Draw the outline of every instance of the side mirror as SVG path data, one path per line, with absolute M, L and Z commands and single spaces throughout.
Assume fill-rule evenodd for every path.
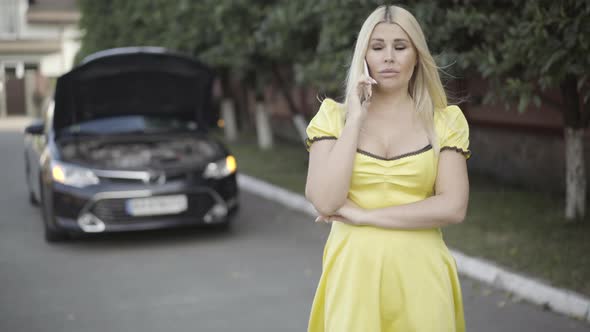
M 42 135 L 44 131 L 44 125 L 43 121 L 37 121 L 27 126 L 24 131 L 25 131 L 26 134 L 35 135 Z

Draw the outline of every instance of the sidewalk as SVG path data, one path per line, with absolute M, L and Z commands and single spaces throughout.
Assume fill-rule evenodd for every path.
M 470 257 L 455 250 L 451 250 L 458 266 L 459 273 L 470 278 L 480 281 L 499 289 L 507 291 L 523 299 L 562 314 L 590 323 L 590 299 L 569 290 L 552 287 L 541 282 L 509 271 L 491 262 L 482 259 Z M 291 208 L 305 213 L 313 217 L 317 216 L 317 213 L 311 204 L 302 196 L 249 176 L 241 174 L 238 179 L 240 187 L 248 191 Z

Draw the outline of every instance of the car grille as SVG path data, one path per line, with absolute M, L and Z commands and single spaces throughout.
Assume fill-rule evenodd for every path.
M 198 179 L 202 176 L 201 171 L 195 171 L 193 172 L 186 172 L 174 174 L 166 174 L 166 182 L 179 181 L 194 181 L 194 179 Z M 137 179 L 122 178 L 106 177 L 99 177 L 101 183 L 118 184 L 145 184 L 143 180 Z M 152 179 L 149 183 L 154 183 L 158 180 Z
M 119 224 L 128 223 L 138 223 L 165 218 L 169 217 L 186 218 L 192 218 L 199 219 L 203 217 L 215 203 L 214 198 L 208 193 L 199 193 L 195 194 L 188 194 L 188 209 L 178 214 L 150 216 L 134 216 L 130 215 L 126 212 L 125 205 L 126 199 L 105 199 L 97 201 L 90 210 L 94 215 L 106 223 L 115 223 Z

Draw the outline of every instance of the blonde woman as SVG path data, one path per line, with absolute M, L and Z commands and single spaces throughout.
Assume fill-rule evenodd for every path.
M 462 297 L 455 263 L 443 240 L 440 228 L 462 222 L 466 213 L 469 191 L 466 159 L 470 157 L 467 121 L 458 106 L 449 106 L 435 63 L 429 51 L 422 30 L 412 14 L 397 6 L 380 6 L 366 19 L 359 33 L 347 79 L 346 98 L 343 105 L 326 98 L 307 129 L 310 158 L 306 189 L 306 196 L 320 213 L 317 221 L 331 222 L 331 230 L 324 250 L 323 270 L 312 307 L 308 330 L 313 332 L 380 331 L 409 331 L 416 332 L 465 331 Z

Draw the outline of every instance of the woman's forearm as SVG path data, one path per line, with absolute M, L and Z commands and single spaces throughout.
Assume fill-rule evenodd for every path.
M 440 227 L 460 223 L 464 220 L 467 208 L 467 201 L 443 195 L 436 195 L 414 203 L 378 209 L 366 210 L 362 215 L 359 223 L 383 228 L 404 229 L 420 229 Z
M 351 177 L 355 159 L 361 119 L 348 119 L 339 137 L 322 161 L 313 167 L 307 176 L 311 176 L 306 187 L 306 196 L 320 213 L 327 215 L 333 213 L 344 204 L 349 190 Z

